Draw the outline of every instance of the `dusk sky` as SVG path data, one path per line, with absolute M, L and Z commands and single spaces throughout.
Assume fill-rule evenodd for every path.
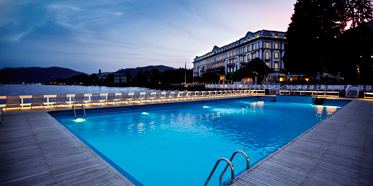
M 44 67 L 59 66 L 87 73 L 97 73 L 100 68 L 104 72 L 112 72 L 122 68 L 131 68 L 152 65 L 164 65 L 177 68 L 182 67 L 187 63 L 187 68 L 192 68 L 192 61 L 198 55 L 202 55 L 212 50 L 213 45 L 222 46 L 237 40 L 242 37 L 249 31 L 254 32 L 263 29 L 271 30 L 286 31 L 294 8 L 295 0 L 283 0 L 279 1 L 271 0 L 264 1 L 256 0 L 213 0 L 209 1 L 191 0 L 164 0 L 160 1 L 144 0 L 66 0 L 62 1 L 48 0 L 0 0 L 0 68 L 11 67 Z

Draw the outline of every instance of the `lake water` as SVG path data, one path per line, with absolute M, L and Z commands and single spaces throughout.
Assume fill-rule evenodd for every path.
M 122 93 L 145 92 L 154 92 L 159 90 L 152 89 L 140 87 L 117 87 L 95 86 L 90 86 L 68 85 L 32 85 L 10 84 L 4 84 L 6 85 L 0 84 L 0 96 L 15 95 L 46 95 L 69 94 L 83 94 L 106 93 Z

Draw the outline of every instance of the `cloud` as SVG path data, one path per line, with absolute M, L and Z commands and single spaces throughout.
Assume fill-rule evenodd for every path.
M 25 31 L 18 34 L 12 38 L 13 43 L 14 42 L 18 42 L 28 34 L 30 33 L 32 29 L 29 29 Z
M 114 12 L 111 14 L 119 16 L 123 15 L 123 13 L 121 12 Z
M 69 5 L 55 4 L 50 4 L 52 5 L 48 5 L 47 7 L 52 9 L 65 10 L 69 10 L 80 11 L 82 10 L 78 7 Z

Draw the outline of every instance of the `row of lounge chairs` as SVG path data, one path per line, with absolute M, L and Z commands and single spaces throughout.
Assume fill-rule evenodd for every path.
M 89 100 L 84 100 L 85 97 L 84 94 L 75 94 L 74 99 L 71 103 L 72 105 L 79 105 L 90 104 L 90 105 L 106 103 L 107 104 L 128 103 L 140 103 L 144 102 L 165 101 L 172 101 L 183 100 L 196 99 L 211 98 L 224 97 L 239 96 L 257 94 L 264 94 L 264 91 L 259 92 L 255 90 L 218 90 L 214 91 L 184 91 L 164 92 L 134 93 L 124 93 L 117 95 L 114 93 L 109 93 L 105 100 L 101 99 L 101 94 L 92 94 Z M 16 107 L 20 108 L 20 96 L 6 96 L 6 108 Z M 33 95 L 30 106 L 31 110 L 35 106 L 39 106 L 43 107 L 45 104 L 43 95 Z M 70 103 L 66 101 L 67 97 L 66 95 L 56 95 L 56 99 L 54 103 L 50 104 L 56 106 L 68 106 Z

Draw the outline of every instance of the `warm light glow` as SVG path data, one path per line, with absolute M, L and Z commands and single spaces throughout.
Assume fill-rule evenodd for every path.
M 305 78 L 305 81 L 309 81 L 309 78 Z
M 279 79 L 280 83 L 281 82 L 285 81 L 285 78 L 281 77 Z

